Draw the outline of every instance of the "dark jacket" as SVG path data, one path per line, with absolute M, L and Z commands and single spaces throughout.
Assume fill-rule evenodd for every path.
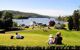
M 56 36 L 54 42 L 54 44 L 62 44 L 62 37 Z

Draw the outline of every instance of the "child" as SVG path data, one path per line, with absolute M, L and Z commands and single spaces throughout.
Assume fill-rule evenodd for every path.
M 53 44 L 53 39 L 54 41 L 52 34 L 50 34 L 48 44 Z

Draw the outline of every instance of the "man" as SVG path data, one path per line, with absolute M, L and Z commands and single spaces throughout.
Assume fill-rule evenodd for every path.
M 17 32 L 16 34 L 16 39 L 21 39 L 21 34 L 20 36 Z

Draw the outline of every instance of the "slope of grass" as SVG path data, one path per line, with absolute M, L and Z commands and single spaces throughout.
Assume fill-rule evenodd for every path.
M 60 31 L 62 34 L 63 40 L 63 44 L 66 45 L 74 46 L 77 45 L 79 46 L 80 44 L 80 31 L 74 31 L 62 30 L 58 30 L 53 28 L 49 30 L 46 32 L 41 29 L 37 28 L 36 27 L 33 31 L 31 28 L 26 29 L 28 28 L 24 29 L 26 30 L 14 31 L 7 32 L 4 34 L 0 34 L 0 45 L 11 46 L 49 46 L 48 43 L 49 34 L 53 34 L 54 37 L 56 34 L 56 32 Z M 15 36 L 16 31 L 17 32 L 19 32 L 19 34 L 24 36 L 24 39 L 17 39 L 13 38 L 15 39 L 10 39 L 10 36 L 13 35 Z

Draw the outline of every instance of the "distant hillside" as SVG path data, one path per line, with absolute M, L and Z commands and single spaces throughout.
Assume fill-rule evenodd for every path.
M 3 12 L 6 11 L 11 13 L 15 16 L 12 18 L 16 18 L 20 19 L 25 18 L 23 19 L 30 18 L 49 18 L 49 16 L 42 15 L 34 13 L 29 13 L 17 11 L 9 10 L 3 10 Z

